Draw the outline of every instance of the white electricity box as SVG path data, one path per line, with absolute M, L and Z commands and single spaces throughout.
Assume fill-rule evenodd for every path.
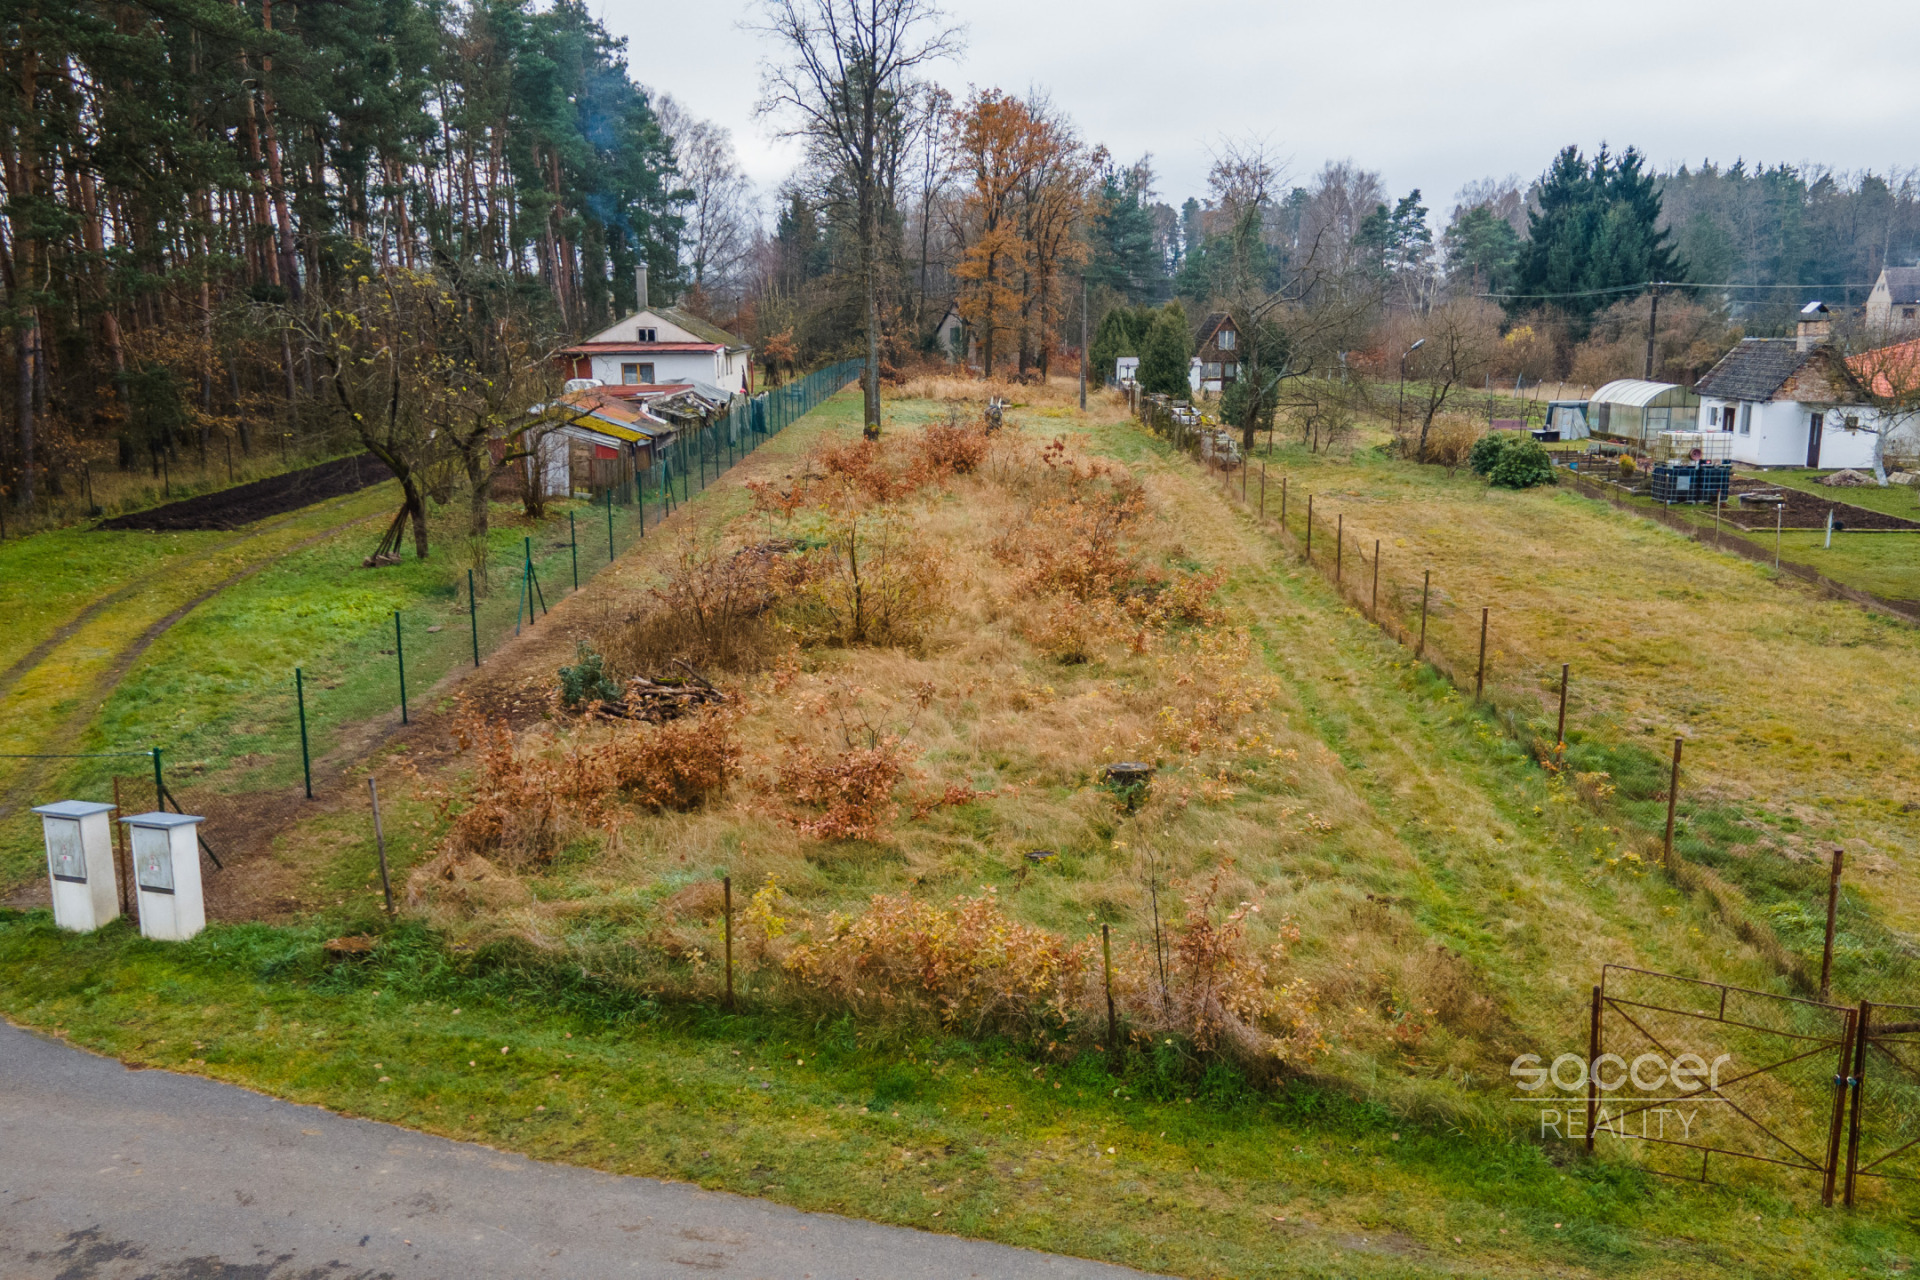
M 197 832 L 203 817 L 165 812 L 151 812 L 121 819 L 129 829 L 134 881 L 137 890 L 140 928 L 144 937 L 167 940 L 189 940 L 206 926 Z
M 36 807 L 33 811 L 42 817 L 51 883 L 52 903 L 57 927 L 82 932 L 92 931 L 117 918 L 120 912 L 109 815 L 115 807 L 111 804 L 69 800 Z

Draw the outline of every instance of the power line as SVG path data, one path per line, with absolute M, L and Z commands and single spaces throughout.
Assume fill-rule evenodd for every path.
M 1616 294 L 1641 292 L 1656 288 L 1735 289 L 1836 290 L 1871 290 L 1874 285 L 1835 283 L 1789 284 L 1714 283 L 1650 281 L 1636 284 L 1562 293 L 1520 294 L 1485 292 L 1473 296 L 1497 300 L 1542 300 L 1604 296 Z

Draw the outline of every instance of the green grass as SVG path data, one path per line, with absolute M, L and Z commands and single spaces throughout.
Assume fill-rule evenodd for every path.
M 375 919 L 294 928 L 218 927 L 187 945 L 148 944 L 120 924 L 85 938 L 58 933 L 43 913 L 0 912 L 0 1006 L 10 1018 L 131 1061 L 194 1072 L 358 1115 L 609 1171 L 678 1179 L 794 1205 L 1195 1276 L 1894 1275 L 1912 1259 L 1913 1235 L 1879 1216 L 1822 1211 L 1778 1190 L 1687 1187 L 1543 1147 L 1517 1134 L 1460 1131 L 1397 1117 L 1342 1090 L 1302 1082 L 1268 1093 L 1171 1047 L 1132 1056 L 1118 1079 L 1097 1054 L 1061 1062 L 1008 1045 L 862 1027 L 844 1019 L 749 1008 L 737 1014 L 666 1004 L 504 950 L 454 957 L 416 927 L 390 930 L 370 960 L 331 961 L 320 945 L 330 927 L 383 928 Z

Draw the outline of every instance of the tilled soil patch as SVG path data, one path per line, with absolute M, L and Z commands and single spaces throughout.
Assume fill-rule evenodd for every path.
M 1773 485 L 1761 480 L 1737 477 L 1732 481 L 1733 497 L 1723 508 L 1722 519 L 1727 523 L 1748 531 L 1772 530 L 1776 525 L 1775 504 L 1746 503 L 1739 500 L 1743 494 L 1780 495 L 1784 502 L 1782 525 L 1787 529 L 1823 529 L 1830 510 L 1837 525 L 1850 530 L 1920 530 L 1920 521 L 1905 519 L 1793 488 Z
M 106 520 L 94 527 L 99 529 L 160 531 L 236 529 L 256 521 L 353 493 L 393 477 L 388 467 L 370 454 L 360 454 Z

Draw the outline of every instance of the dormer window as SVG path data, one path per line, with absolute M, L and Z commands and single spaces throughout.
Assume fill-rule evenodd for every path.
M 642 327 L 636 329 L 636 341 L 642 343 L 653 343 L 657 341 L 657 328 Z
M 1217 335 L 1217 346 L 1222 350 L 1231 350 L 1235 349 L 1237 335 L 1234 329 L 1228 328 L 1222 328 Z

